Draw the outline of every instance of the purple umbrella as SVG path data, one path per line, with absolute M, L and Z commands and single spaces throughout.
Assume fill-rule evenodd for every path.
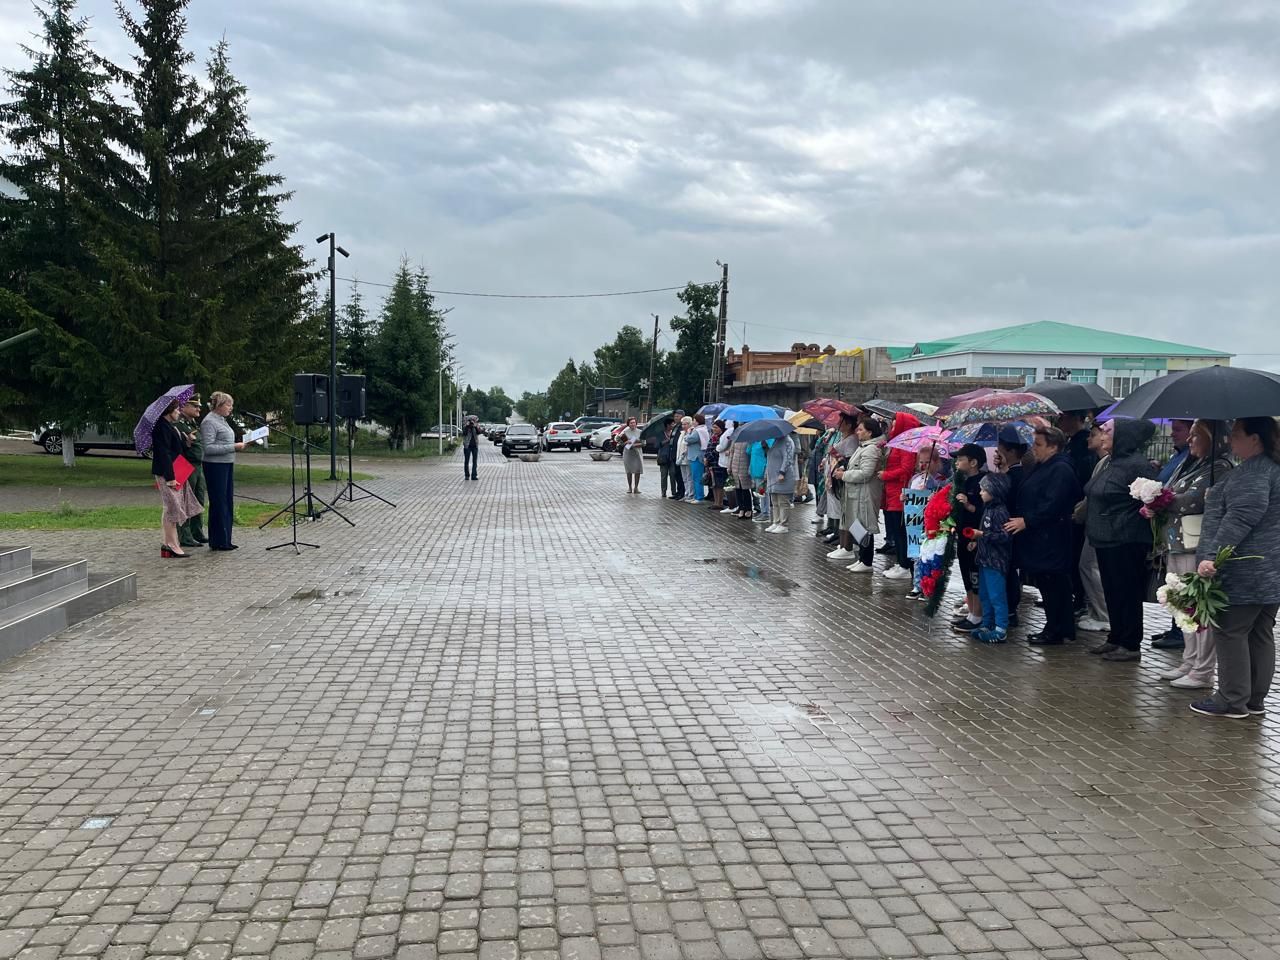
M 152 438 L 156 423 L 161 419 L 166 409 L 175 401 L 181 404 L 194 395 L 195 389 L 194 384 L 173 387 L 149 405 L 136 425 L 133 433 L 136 451 L 140 454 L 145 454 L 152 448 Z

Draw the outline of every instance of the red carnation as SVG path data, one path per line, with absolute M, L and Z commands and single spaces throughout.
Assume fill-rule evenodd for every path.
M 962 531 L 962 536 L 966 539 L 971 540 L 975 538 L 976 534 L 976 530 L 971 527 L 965 527 Z

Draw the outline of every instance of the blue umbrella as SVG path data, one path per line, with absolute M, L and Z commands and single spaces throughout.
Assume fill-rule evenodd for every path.
M 181 404 L 194 395 L 195 388 L 193 384 L 173 387 L 149 405 L 136 425 L 134 432 L 135 448 L 139 454 L 146 454 L 152 447 L 152 437 L 155 426 L 171 403 L 176 402 Z
M 733 444 L 760 442 L 782 438 L 793 433 L 795 429 L 794 425 L 784 419 L 762 419 L 747 423 L 735 430 L 732 439 Z
M 780 417 L 775 408 L 767 406 L 749 404 L 739 404 L 726 407 L 715 417 L 719 420 L 731 421 L 739 425 L 749 422 L 765 419 L 774 419 Z
M 1001 426 L 990 423 L 978 423 L 960 427 L 952 433 L 951 442 L 956 443 L 973 443 L 985 447 L 996 447 Z M 1028 424 L 1023 421 L 1014 421 L 1006 425 L 1015 428 L 1022 442 L 1029 446 L 1033 445 L 1034 437 L 1034 429 Z
M 719 418 L 720 413 L 729 405 L 721 402 L 714 402 L 705 404 L 695 412 L 703 415 L 709 421 Z

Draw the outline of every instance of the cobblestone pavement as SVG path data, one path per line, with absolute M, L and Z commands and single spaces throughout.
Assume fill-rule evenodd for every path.
M 486 447 L 480 482 L 463 483 L 458 462 L 396 469 L 371 486 L 400 505 L 353 504 L 354 530 L 330 519 L 301 531 L 322 550 L 264 552 L 281 531 L 242 533 L 240 552 L 161 563 L 152 534 L 44 534 L 34 540 L 42 555 L 89 555 L 98 566 L 138 569 L 140 601 L 83 624 L 0 670 L 0 957 L 399 958 L 752 958 L 756 957 L 1267 958 L 1280 957 L 1280 872 L 1275 719 L 1209 722 L 1186 711 L 1187 697 L 1153 681 L 1160 655 L 1136 665 L 1099 663 L 1081 650 L 976 646 L 926 621 L 898 586 L 830 569 L 801 515 L 789 537 L 656 497 L 651 463 L 642 497 L 627 497 L 619 467 L 568 454 L 508 464 Z

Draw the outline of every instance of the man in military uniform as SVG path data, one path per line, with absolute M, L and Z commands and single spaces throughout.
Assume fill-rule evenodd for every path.
M 203 447 L 200 431 L 201 400 L 198 395 L 194 395 L 181 407 L 180 416 L 175 425 L 183 436 L 185 447 L 184 455 L 195 469 L 188 481 L 200 504 L 207 507 L 207 489 L 202 467 Z M 180 546 L 193 547 L 207 544 L 208 540 L 203 531 L 203 513 L 198 513 L 178 527 Z

